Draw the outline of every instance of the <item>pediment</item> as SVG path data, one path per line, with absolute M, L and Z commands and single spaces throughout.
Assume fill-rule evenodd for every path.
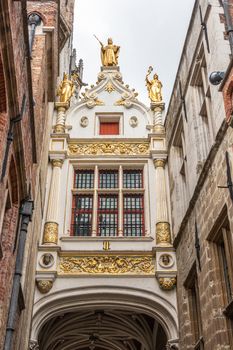
M 80 105 L 81 106 L 85 105 L 89 108 L 92 108 L 96 106 L 122 106 L 128 109 L 134 106 L 138 109 L 140 109 L 143 114 L 148 112 L 150 110 L 144 104 L 139 101 L 137 97 L 138 93 L 133 88 L 129 88 L 129 85 L 123 83 L 123 79 L 118 67 L 102 67 L 101 71 L 98 75 L 96 84 L 89 87 L 91 88 L 86 88 L 84 92 L 83 91 L 81 95 L 81 99 L 76 106 Z

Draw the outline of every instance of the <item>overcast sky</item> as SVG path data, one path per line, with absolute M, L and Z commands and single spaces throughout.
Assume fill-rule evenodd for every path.
M 105 45 L 108 37 L 112 37 L 114 44 L 121 46 L 119 60 L 119 64 L 123 79 L 131 88 L 135 88 L 139 94 L 138 99 L 149 105 L 150 102 L 147 96 L 147 91 L 145 85 L 145 76 L 149 65 L 153 66 L 163 84 L 163 94 L 167 107 L 170 98 L 181 53 L 193 6 L 195 0 L 81 0 L 76 0 L 75 10 L 73 46 L 77 49 L 77 59 L 82 58 L 84 62 L 84 75 L 83 80 L 90 85 L 95 83 L 101 65 L 100 54 L 100 45 L 93 36 L 94 33 Z

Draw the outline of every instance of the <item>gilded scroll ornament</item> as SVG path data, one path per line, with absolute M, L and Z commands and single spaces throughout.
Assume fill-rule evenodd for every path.
M 115 91 L 115 89 L 111 82 L 108 82 L 105 88 L 105 92 L 106 91 L 109 93 L 113 93 L 111 92 Z
M 87 143 L 69 144 L 68 148 L 69 152 L 69 155 L 149 155 L 149 142 L 138 143 L 114 142 L 110 143 Z
M 53 281 L 51 280 L 37 280 L 36 283 L 37 283 L 37 287 L 42 294 L 44 294 L 48 293 L 51 289 L 53 285 Z
M 104 102 L 98 98 L 98 97 L 97 93 L 93 92 L 89 91 L 91 90 L 86 89 L 84 94 L 83 92 L 82 94 L 84 98 L 82 99 L 87 102 L 86 103 L 88 108 L 92 108 L 99 105 L 104 105 Z
M 171 243 L 170 225 L 168 222 L 158 222 L 156 225 L 156 243 L 162 245 L 170 245 Z
M 136 98 L 138 94 L 133 89 L 132 91 L 126 92 L 125 92 L 121 95 L 121 99 L 117 100 L 114 104 L 114 105 L 119 106 L 123 106 L 127 108 L 130 108 L 132 106 L 133 102 Z
M 46 222 L 44 227 L 43 244 L 48 244 L 52 243 L 53 244 L 57 244 L 58 238 L 58 224 L 54 222 Z
M 172 290 L 176 285 L 176 277 L 160 277 L 159 279 L 158 277 L 159 284 L 162 289 L 167 290 Z
M 155 273 L 155 269 L 153 261 L 152 256 L 114 256 L 94 256 L 72 257 L 60 257 L 60 274 L 147 274 L 152 275 Z

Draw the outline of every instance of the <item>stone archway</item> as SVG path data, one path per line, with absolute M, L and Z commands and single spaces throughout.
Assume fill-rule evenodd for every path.
M 152 317 L 145 314 L 130 311 L 123 309 L 116 310 L 112 309 L 96 309 L 77 312 L 68 312 L 54 317 L 44 324 L 39 334 L 38 341 L 39 349 L 44 350 L 97 350 L 105 349 L 110 350 L 165 350 L 167 342 L 167 337 L 161 325 Z
M 175 308 L 167 301 L 154 293 L 143 291 L 139 289 L 123 288 L 108 288 L 104 287 L 86 288 L 77 289 L 55 292 L 39 300 L 35 304 L 31 338 L 33 345 L 37 346 L 41 350 L 99 350 L 103 349 L 114 350 L 165 350 L 168 344 L 177 344 L 178 340 L 178 328 Z

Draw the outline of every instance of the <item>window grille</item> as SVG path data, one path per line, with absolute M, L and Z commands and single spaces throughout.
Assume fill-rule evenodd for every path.
M 142 188 L 143 184 L 142 183 L 142 170 L 124 170 L 123 175 L 123 187 L 126 188 Z
M 93 188 L 94 186 L 94 171 L 92 170 L 78 170 L 75 172 L 75 176 L 74 187 L 77 188 L 81 189 L 86 188 Z
M 73 198 L 72 220 L 71 231 L 71 235 L 76 236 L 91 236 L 92 222 L 93 195 L 74 195 Z
M 102 188 L 117 188 L 118 186 L 118 171 L 112 170 L 100 170 L 99 175 L 99 187 Z
M 115 236 L 117 235 L 118 227 L 118 195 L 99 195 L 98 206 L 98 235 L 101 236 Z
M 143 195 L 142 195 L 126 194 L 128 195 L 124 195 L 124 235 L 127 236 L 143 236 L 144 232 L 144 222 L 143 218 L 144 214 L 143 201 Z

